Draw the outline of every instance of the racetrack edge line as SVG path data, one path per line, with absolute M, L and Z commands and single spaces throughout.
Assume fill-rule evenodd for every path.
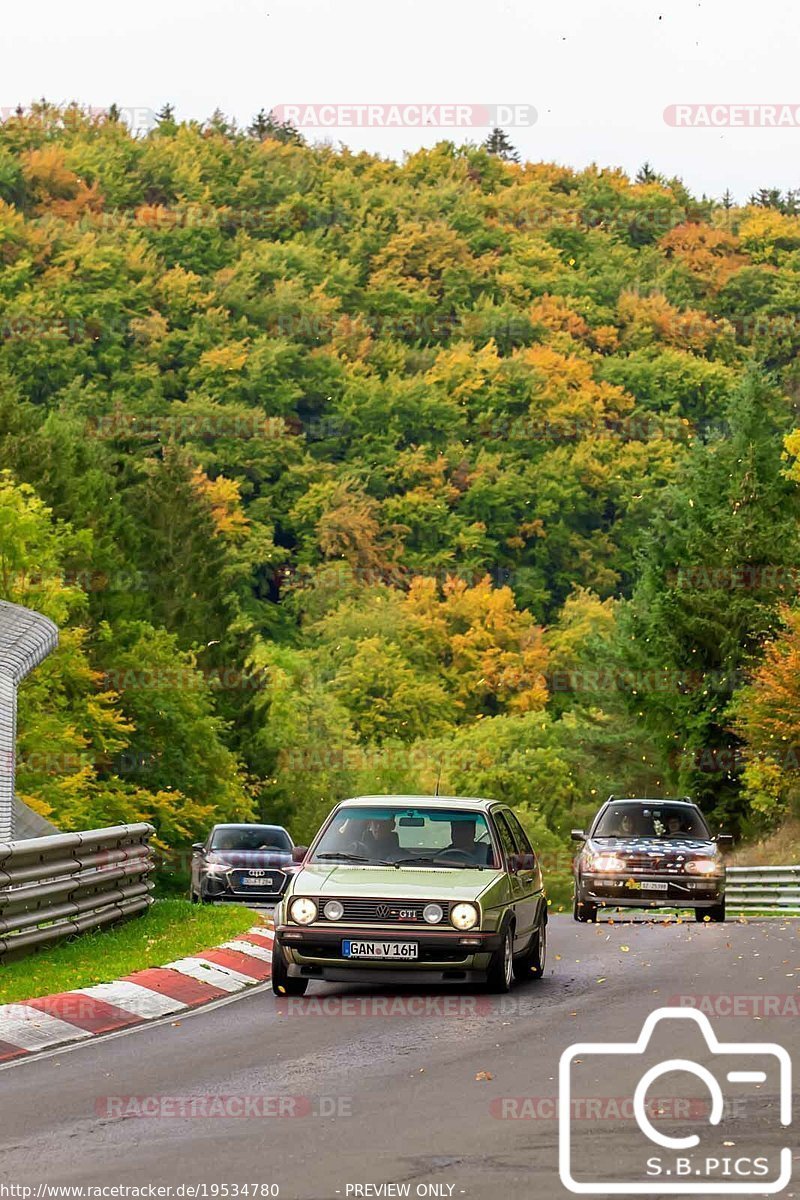
M 37 1062 L 83 1048 L 96 1046 L 100 1043 L 143 1032 L 163 1025 L 174 1024 L 176 1019 L 182 1022 L 196 1015 L 200 1015 L 241 1000 L 247 997 L 267 991 L 271 993 L 271 981 L 267 980 L 263 983 L 257 984 L 230 995 L 190 1009 L 139 1023 L 131 1027 L 70 1042 L 38 1052 L 30 1052 L 0 1065 L 0 1072 L 20 1067 L 33 1062 Z

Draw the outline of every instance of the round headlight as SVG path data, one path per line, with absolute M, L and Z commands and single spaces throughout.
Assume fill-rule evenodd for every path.
M 432 903 L 426 905 L 423 910 L 423 917 L 426 922 L 432 924 L 436 924 L 442 921 L 444 914 L 443 907 L 438 904 Z
M 342 903 L 337 900 L 329 900 L 324 906 L 323 912 L 325 917 L 332 921 L 337 921 L 342 918 L 344 911 Z
M 457 928 L 463 930 L 468 930 L 473 928 L 478 923 L 479 917 L 479 913 L 477 908 L 474 904 L 463 902 L 454 906 L 451 912 L 450 918 L 453 925 Z
M 314 901 L 306 897 L 298 897 L 292 900 L 289 911 L 291 919 L 296 923 L 303 925 L 307 925 L 311 923 L 316 919 L 318 910 Z

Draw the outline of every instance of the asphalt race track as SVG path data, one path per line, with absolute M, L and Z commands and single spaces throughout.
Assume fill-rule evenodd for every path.
M 276 1001 L 267 986 L 208 1011 L 29 1059 L 0 1070 L 0 1183 L 37 1187 L 41 1183 L 95 1185 L 204 1184 L 213 1198 L 212 1185 L 276 1185 L 279 1197 L 452 1196 L 498 1200 L 504 1193 L 544 1200 L 569 1194 L 559 1180 L 556 1108 L 560 1055 L 576 1041 L 634 1042 L 647 1015 L 683 995 L 713 995 L 713 1029 L 721 1041 L 778 1042 L 795 1057 L 800 1046 L 800 922 L 770 920 L 710 925 L 619 922 L 582 926 L 560 915 L 551 920 L 548 970 L 544 981 L 517 986 L 508 998 L 434 990 L 394 995 L 335 985 L 312 985 L 305 1001 Z M 574 1169 L 585 1181 L 601 1170 L 603 1179 L 637 1180 L 650 1153 L 670 1155 L 649 1144 L 622 1105 L 642 1075 L 642 1058 L 607 1063 L 584 1054 L 575 1066 Z M 730 1086 L 722 1073 L 723 1088 L 742 1087 L 713 1135 L 715 1155 L 769 1155 L 800 1143 L 779 1121 L 779 1082 Z M 651 1088 L 664 1130 L 685 1133 L 688 1119 L 706 1142 L 708 1090 L 695 1076 L 672 1074 Z M 690 1019 L 659 1027 L 659 1057 L 687 1057 L 713 1068 L 717 1057 L 702 1044 L 697 1024 Z

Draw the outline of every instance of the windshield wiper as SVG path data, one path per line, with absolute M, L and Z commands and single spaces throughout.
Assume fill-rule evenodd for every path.
M 370 865 L 394 866 L 396 864 L 387 860 L 378 860 L 346 852 L 325 852 L 315 855 L 315 860 L 324 860 L 328 861 L 337 860 L 360 863 Z
M 411 856 L 396 861 L 394 865 L 402 865 L 427 863 L 451 867 L 455 869 L 469 868 L 481 870 L 487 869 L 485 865 L 476 863 L 455 861 L 452 859 L 443 859 L 437 856 Z

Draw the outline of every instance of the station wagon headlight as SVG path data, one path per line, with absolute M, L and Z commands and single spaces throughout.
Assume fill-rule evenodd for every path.
M 442 921 L 444 914 L 442 906 L 438 904 L 432 903 L 426 905 L 423 910 L 423 917 L 426 922 L 430 924 L 437 924 Z
M 461 930 L 468 930 L 473 928 L 478 924 L 479 918 L 479 912 L 476 906 L 470 903 L 463 902 L 455 905 L 452 910 L 450 915 L 451 923 L 457 928 Z
M 307 925 L 312 923 L 316 918 L 318 914 L 317 906 L 314 901 L 306 897 L 298 897 L 292 900 L 289 911 L 289 915 L 294 922 L 301 925 Z
M 598 855 L 589 863 L 590 869 L 599 872 L 613 872 L 624 871 L 626 867 L 626 861 L 615 855 L 606 853 Z
M 687 862 L 685 870 L 689 873 L 701 875 L 714 875 L 719 873 L 719 864 L 712 859 L 701 859 Z
M 341 919 L 344 913 L 344 908 L 341 902 L 337 900 L 329 900 L 324 906 L 323 911 L 324 915 L 328 920 L 337 921 Z

